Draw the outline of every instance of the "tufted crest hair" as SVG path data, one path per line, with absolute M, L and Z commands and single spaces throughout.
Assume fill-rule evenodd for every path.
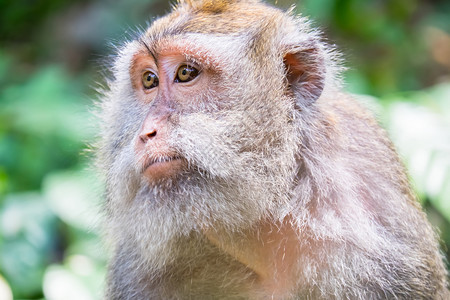
M 224 12 L 228 9 L 229 5 L 236 3 L 254 3 L 261 2 L 258 0 L 179 0 L 177 4 L 186 4 L 191 7 L 198 12 L 211 13 L 215 14 Z

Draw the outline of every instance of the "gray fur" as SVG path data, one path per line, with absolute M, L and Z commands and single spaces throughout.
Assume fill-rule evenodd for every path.
M 359 104 L 340 91 L 338 54 L 320 40 L 319 33 L 311 29 L 306 19 L 282 12 L 255 1 L 181 1 L 171 15 L 158 19 L 138 40 L 129 42 L 120 49 L 101 103 L 102 126 L 98 148 L 98 163 L 106 179 L 107 197 L 105 223 L 113 254 L 110 263 L 106 299 L 272 299 L 258 288 L 256 274 L 208 242 L 202 233 L 202 228 L 215 228 L 230 235 L 238 246 L 248 232 L 258 233 L 257 221 L 268 219 L 276 224 L 290 215 L 303 243 L 297 246 L 303 251 L 296 264 L 296 285 L 287 298 L 292 299 L 448 299 L 446 272 L 438 246 L 437 238 L 410 189 L 405 171 L 385 133 Z M 190 168 L 176 178 L 153 183 L 142 179 L 133 146 L 141 125 L 151 106 L 137 100 L 130 81 L 130 65 L 133 55 L 142 48 L 142 43 L 157 45 L 187 40 L 203 47 L 211 57 L 210 67 L 219 70 L 212 86 L 180 108 L 172 124 L 168 143 L 188 160 Z M 287 81 L 283 57 L 288 53 L 300 53 L 316 77 L 312 80 Z M 240 5 L 247 5 L 266 12 L 265 17 L 248 22 L 238 16 L 225 19 L 228 10 Z M 218 6 L 201 13 L 201 6 L 209 2 Z M 215 21 L 194 20 L 200 15 Z

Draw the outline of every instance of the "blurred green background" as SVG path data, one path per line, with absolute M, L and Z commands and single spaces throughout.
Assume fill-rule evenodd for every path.
M 85 149 L 95 138 L 96 122 L 91 113 L 98 83 L 103 81 L 99 71 L 114 52 L 114 46 L 124 40 L 139 26 L 145 26 L 154 16 L 164 14 L 169 8 L 168 1 L 150 0 L 82 0 L 78 1 L 60 0 L 0 0 L 0 299 L 83 299 L 101 299 L 106 252 L 99 239 L 102 188 L 90 166 L 92 155 Z M 449 256 L 450 228 L 450 2 L 446 0 L 305 0 L 297 2 L 297 10 L 312 17 L 314 24 L 321 26 L 329 42 L 341 49 L 349 67 L 345 75 L 348 91 L 359 94 L 374 109 L 394 140 L 409 170 L 416 189 L 432 223 L 439 228 L 445 254 Z M 295 2 L 278 0 L 276 5 L 286 8 Z

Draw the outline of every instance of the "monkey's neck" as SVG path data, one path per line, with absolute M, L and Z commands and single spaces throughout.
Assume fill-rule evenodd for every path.
M 298 229 L 294 228 L 290 220 L 286 219 L 283 222 L 278 224 L 268 221 L 262 221 L 250 230 L 241 233 L 231 234 L 211 229 L 204 230 L 204 234 L 209 241 L 220 249 L 228 254 L 258 275 L 260 286 L 264 289 L 274 295 L 281 295 L 287 293 L 292 290 L 296 281 L 293 279 L 298 268 L 298 259 L 300 252 L 298 245 L 300 244 Z

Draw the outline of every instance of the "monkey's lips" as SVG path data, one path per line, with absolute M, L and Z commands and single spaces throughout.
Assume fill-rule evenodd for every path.
M 150 159 L 145 161 L 142 173 L 144 176 L 153 181 L 156 180 L 175 176 L 182 170 L 185 164 L 185 159 L 179 156 L 160 156 L 156 158 Z

